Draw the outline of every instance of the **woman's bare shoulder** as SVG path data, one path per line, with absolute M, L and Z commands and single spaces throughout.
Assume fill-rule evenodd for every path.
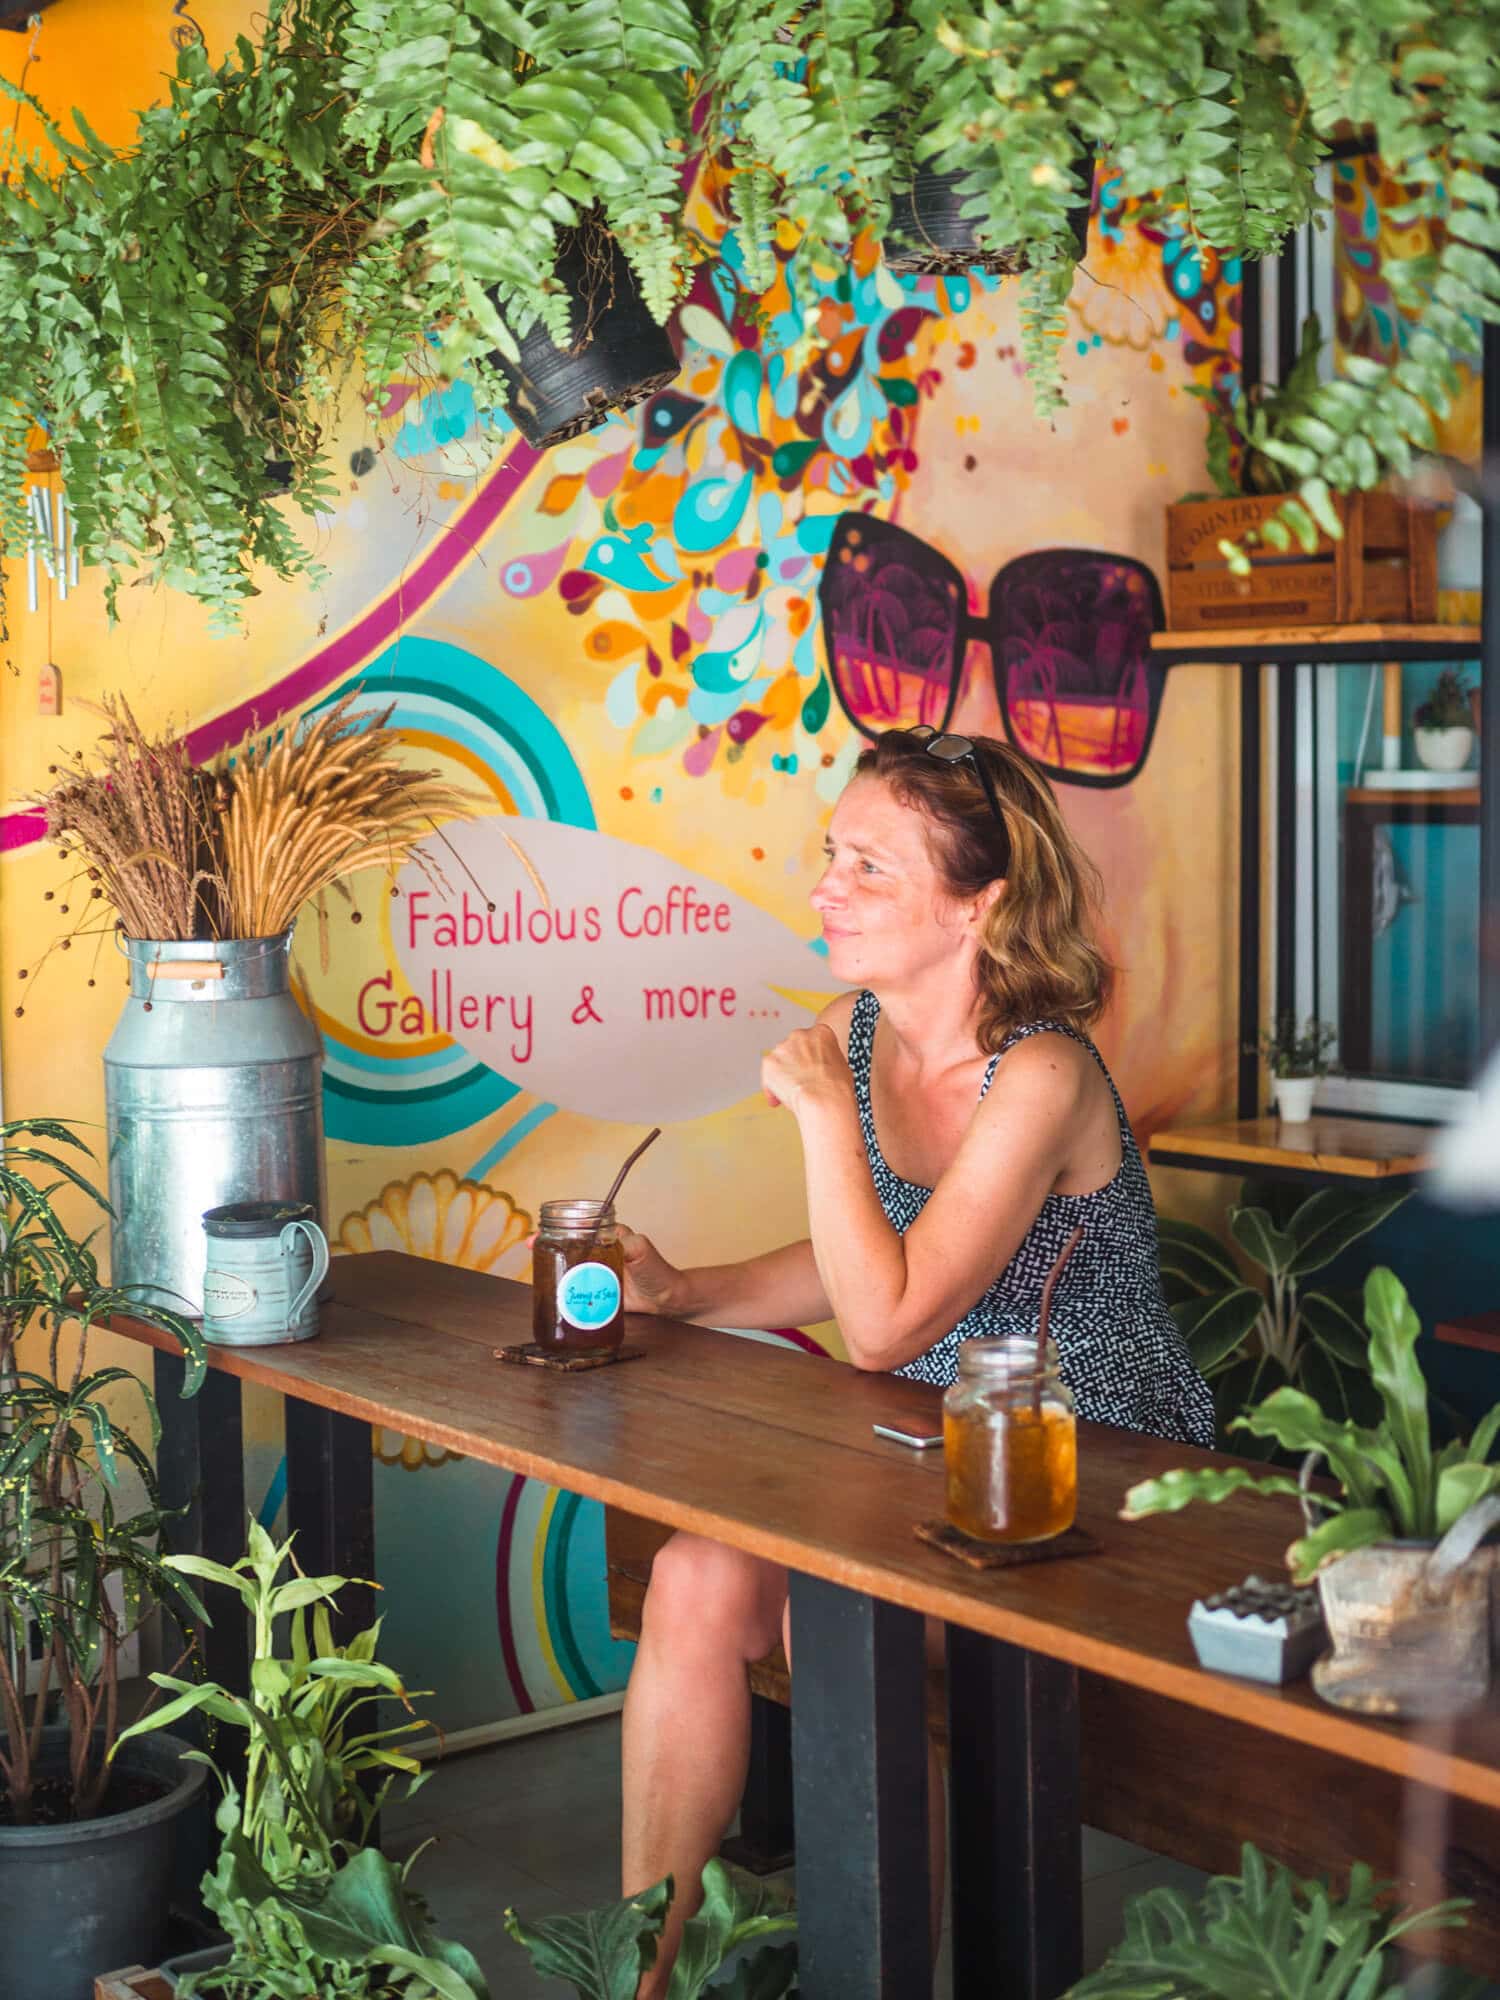
M 854 991 L 839 995 L 824 1008 L 818 1017 L 819 1025 L 827 1026 L 836 1034 L 847 1057 L 849 1038 L 857 995 Z
M 1000 1057 L 986 1103 L 995 1098 L 997 1108 L 1009 1098 L 1023 1097 L 1033 1101 L 1040 1097 L 1061 1104 L 1085 1102 L 1100 1089 L 1108 1089 L 1098 1064 L 1086 1046 L 1065 1033 L 1045 1031 L 1027 1035 Z

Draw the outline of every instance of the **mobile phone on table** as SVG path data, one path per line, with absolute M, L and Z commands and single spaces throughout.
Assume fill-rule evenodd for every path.
M 943 1444 L 942 1431 L 930 1432 L 913 1426 L 875 1423 L 872 1427 L 876 1435 L 921 1451 Z

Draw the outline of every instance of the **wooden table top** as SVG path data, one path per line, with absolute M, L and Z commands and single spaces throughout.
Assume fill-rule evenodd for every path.
M 1290 1504 L 1241 1498 L 1133 1525 L 1118 1520 L 1120 1498 L 1131 1482 L 1210 1455 L 1103 1425 L 1080 1426 L 1080 1522 L 1103 1546 L 1096 1556 L 976 1574 L 914 1538 L 913 1523 L 943 1514 L 942 1457 L 875 1438 L 872 1423 L 915 1418 L 937 1429 L 940 1392 L 920 1384 L 674 1322 L 632 1315 L 627 1333 L 646 1358 L 581 1374 L 502 1365 L 492 1349 L 530 1339 L 529 1287 L 394 1252 L 337 1259 L 318 1339 L 293 1345 L 209 1349 L 212 1365 L 243 1379 L 744 1549 L 761 1557 L 1194 1705 L 1500 1807 L 1500 1712 L 1493 1708 L 1437 1732 L 1378 1723 L 1325 1706 L 1304 1686 L 1282 1689 L 1210 1674 L 1198 1667 L 1185 1628 L 1192 1599 L 1257 1573 L 1275 1576 L 1299 1524 Z M 176 1343 L 135 1321 L 117 1319 L 114 1330 L 170 1352 Z
M 1319 1113 L 1303 1124 L 1289 1124 L 1274 1116 L 1158 1130 L 1148 1144 L 1152 1164 L 1211 1165 L 1251 1172 L 1276 1168 L 1325 1173 L 1332 1177 L 1373 1181 L 1422 1173 L 1429 1166 L 1430 1129 L 1406 1122 L 1374 1120 Z

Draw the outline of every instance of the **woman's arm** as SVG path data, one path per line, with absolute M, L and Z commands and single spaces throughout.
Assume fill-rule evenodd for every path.
M 979 1105 L 955 1157 L 905 1238 L 888 1222 L 874 1188 L 847 1062 L 832 1033 L 817 1027 L 794 1034 L 766 1060 L 765 1085 L 795 1112 L 804 1146 L 812 1246 L 819 1274 L 852 1362 L 869 1370 L 891 1370 L 915 1358 L 957 1323 L 1004 1270 L 1063 1169 L 1076 1120 L 1087 1103 L 1087 1076 L 1044 1046 L 1051 1037 L 1034 1037 L 1011 1051 Z
M 647 1238 L 623 1230 L 627 1308 L 648 1311 L 710 1325 L 741 1328 L 773 1328 L 817 1323 L 833 1316 L 818 1273 L 811 1242 L 806 1239 L 736 1263 L 682 1270 L 668 1264 Z

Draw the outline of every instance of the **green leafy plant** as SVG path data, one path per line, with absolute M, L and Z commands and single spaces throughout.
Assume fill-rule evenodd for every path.
M 1324 1459 L 1338 1486 L 1338 1497 L 1317 1494 L 1314 1506 L 1325 1517 L 1288 1548 L 1288 1560 L 1295 1582 L 1308 1582 L 1320 1568 L 1355 1549 L 1386 1540 L 1433 1541 L 1500 1489 L 1500 1466 L 1489 1462 L 1500 1428 L 1500 1404 L 1492 1408 L 1467 1439 L 1457 1439 L 1436 1450 L 1432 1442 L 1426 1382 L 1415 1351 L 1421 1327 L 1402 1286 L 1390 1270 L 1378 1266 L 1365 1281 L 1365 1308 L 1370 1372 L 1382 1411 L 1373 1427 L 1335 1418 L 1302 1390 L 1281 1386 L 1229 1427 L 1273 1440 L 1286 1451 Z M 1287 1475 L 1258 1476 L 1241 1466 L 1192 1470 L 1176 1469 L 1132 1487 L 1125 1496 L 1121 1518 L 1137 1520 L 1157 1512 L 1176 1511 L 1198 1498 L 1215 1503 L 1241 1491 L 1301 1499 L 1303 1487 Z
M 1329 1054 L 1337 1039 L 1336 1028 L 1313 1017 L 1299 1024 L 1293 1013 L 1283 1013 L 1260 1037 L 1259 1048 L 1272 1076 L 1288 1078 L 1309 1077 L 1322 1078 L 1336 1067 Z
M 487 2000 L 479 1965 L 462 1945 L 435 1936 L 428 1909 L 406 1880 L 416 1856 L 399 1866 L 363 1843 L 391 1785 L 405 1775 L 409 1797 L 425 1779 L 418 1764 L 394 1742 L 423 1725 L 415 1718 L 388 1728 L 367 1727 L 368 1711 L 385 1698 L 412 1707 L 399 1675 L 375 1659 L 380 1623 L 336 1646 L 328 1609 L 347 1579 L 297 1573 L 290 1540 L 278 1546 L 252 1519 L 246 1556 L 230 1567 L 190 1554 L 166 1558 L 173 1571 L 234 1592 L 253 1622 L 249 1695 L 159 1672 L 151 1679 L 171 1697 L 159 1710 L 121 1733 L 120 1742 L 194 1713 L 247 1733 L 243 1790 L 202 1751 L 188 1753 L 214 1770 L 223 1794 L 216 1820 L 223 1839 L 216 1866 L 203 1880 L 204 1900 L 231 1939 L 229 1963 L 187 1981 L 183 1995 L 216 1992 L 241 2000 L 302 2000 L 311 1992 L 344 2000 Z M 288 1654 L 276 1653 L 277 1620 L 287 1620 Z
M 0 78 L 0 91 L 38 117 L 52 152 L 19 157 L 13 141 L 0 178 L 0 321 L 7 345 L 7 396 L 0 404 L 0 537 L 11 560 L 26 544 L 26 446 L 38 423 L 58 456 L 81 560 L 104 567 L 110 601 L 130 571 L 186 589 L 229 622 L 254 589 L 250 566 L 263 563 L 282 576 L 317 576 L 317 564 L 291 525 L 267 464 L 280 461 L 293 508 L 311 517 L 334 491 L 323 439 L 335 374 L 360 356 L 374 369 L 418 339 L 422 311 L 413 301 L 384 347 L 372 317 L 349 311 L 344 281 L 353 263 L 385 267 L 393 251 L 365 247 L 380 217 L 380 198 L 344 134 L 336 39 L 345 0 L 271 0 L 258 42 L 242 37 L 217 65 L 197 41 L 182 50 L 164 102 L 141 113 L 130 146 L 107 146 L 76 111 L 70 137 L 27 92 Z
M 1205 403 L 1208 418 L 1207 463 L 1217 494 L 1224 498 L 1285 493 L 1296 483 L 1288 467 L 1265 449 L 1271 438 L 1294 437 L 1293 422 L 1311 412 L 1321 378 L 1325 346 L 1320 320 L 1314 311 L 1303 322 L 1298 353 L 1284 380 L 1276 385 L 1262 383 L 1240 388 L 1229 378 L 1190 387 L 1187 392 Z
M 1098 1970 L 1071 1988 L 1064 2000 L 1403 2000 L 1393 1947 L 1416 1930 L 1462 1927 L 1468 1902 L 1456 1898 L 1420 1911 L 1395 1913 L 1390 1906 L 1388 1886 L 1377 1884 L 1367 1866 L 1355 1864 L 1342 1896 L 1320 1881 L 1302 1880 L 1246 1842 L 1239 1875 L 1214 1877 L 1196 1902 L 1166 1887 L 1149 1891 L 1127 1905 L 1125 1936 Z
M 690 0 L 623 0 L 619 6 L 579 0 L 351 0 L 344 36 L 343 84 L 353 98 L 348 129 L 371 149 L 381 187 L 393 198 L 388 221 L 397 232 L 420 230 L 424 288 L 446 309 L 445 366 L 500 348 L 515 358 L 515 340 L 539 318 L 559 347 L 586 335 L 555 275 L 560 235 L 598 216 L 618 241 L 657 320 L 664 323 L 685 284 L 690 251 L 681 221 L 683 172 L 692 143 L 690 77 L 701 65 L 700 27 Z
M 265 479 L 268 460 L 290 466 L 291 506 L 315 514 L 331 490 L 325 402 L 350 365 L 375 389 L 415 354 L 430 375 L 470 377 L 482 412 L 505 396 L 494 363 L 537 321 L 561 344 L 586 333 L 556 274 L 565 239 L 603 229 L 619 243 L 654 315 L 665 322 L 702 253 L 684 215 L 689 164 L 727 174 L 750 286 L 764 285 L 783 224 L 817 253 L 840 254 L 858 228 L 883 233 L 893 197 L 925 169 L 957 178 L 982 247 L 1019 263 L 1022 346 L 1038 413 L 1057 409 L 1076 246 L 1070 221 L 1101 162 L 1132 219 L 1182 231 L 1228 258 L 1263 259 L 1328 210 L 1318 170 L 1353 125 L 1410 195 L 1393 220 L 1440 247 L 1386 260 L 1382 271 L 1410 327 L 1393 364 L 1351 355 L 1324 381 L 1309 354 L 1280 400 L 1241 411 L 1256 482 L 1296 485 L 1259 534 L 1278 551 L 1342 533 L 1333 499 L 1411 472 L 1500 312 L 1500 96 L 1490 82 L 1500 0 L 1437 12 L 1399 0 L 1253 0 L 1227 10 L 1207 0 L 847 0 L 837 7 L 763 0 L 270 0 L 263 28 L 216 65 L 195 45 L 127 149 L 46 125 L 61 166 L 11 156 L 0 197 L 0 322 L 7 333 L 11 396 L 0 409 L 0 536 L 12 558 L 25 543 L 24 456 L 39 421 L 59 454 L 83 557 L 108 567 L 111 591 L 132 567 L 184 587 L 230 619 L 253 590 L 253 564 L 290 576 L 315 570 Z
M 667 2000 L 694 2000 L 710 1990 L 728 2000 L 779 2000 L 796 1989 L 795 1911 L 776 1889 L 714 1859 L 703 1870 L 703 1906 L 686 1924 L 667 1990 Z M 634 2000 L 641 1975 L 655 1963 L 657 1943 L 675 1891 L 671 1876 L 642 1893 L 580 1914 L 527 1923 L 512 1909 L 506 1910 L 506 1930 L 526 1949 L 538 1973 L 570 1982 L 581 2000 Z
M 77 1241 L 58 1216 L 54 1198 L 66 1190 L 107 1214 L 110 1206 L 67 1155 L 89 1150 L 65 1122 L 34 1118 L 0 1125 L 0 1797 L 12 1825 L 48 1818 L 88 1819 L 107 1809 L 108 1762 L 117 1733 L 120 1650 L 159 1602 L 194 1620 L 204 1613 L 190 1586 L 167 1568 L 161 1552 L 170 1511 L 162 1509 L 150 1455 L 110 1410 L 111 1400 L 126 1392 L 139 1400 L 153 1448 L 160 1430 L 154 1399 L 145 1385 L 121 1367 L 88 1368 L 88 1334 L 115 1314 L 128 1314 L 175 1336 L 188 1359 L 184 1395 L 195 1394 L 205 1374 L 201 1331 L 189 1321 L 139 1301 L 134 1290 L 102 1283 L 89 1240 Z M 58 1712 L 68 1727 L 68 1767 L 61 1786 L 49 1783 L 39 1767 L 43 1726 Z M 46 1368 L 23 1366 L 21 1343 L 27 1336 L 41 1348 Z M 137 1482 L 142 1504 L 122 1507 L 122 1472 Z M 34 1644 L 41 1648 L 36 1684 L 27 1692 Z M 63 1345 L 70 1328 L 77 1332 L 70 1352 Z
M 1249 1403 L 1275 1386 L 1290 1384 L 1307 1389 L 1332 1414 L 1368 1418 L 1373 1412 L 1368 1340 L 1357 1298 L 1308 1286 L 1308 1281 L 1402 1206 L 1405 1194 L 1366 1195 L 1324 1188 L 1306 1196 L 1286 1183 L 1245 1181 L 1227 1218 L 1234 1243 L 1265 1275 L 1263 1283 L 1247 1284 L 1228 1247 L 1198 1225 L 1165 1217 L 1159 1221 L 1160 1261 L 1170 1306 L 1197 1366 L 1213 1387 L 1221 1430 Z
M 1414 726 L 1419 729 L 1471 728 L 1474 721 L 1468 684 L 1460 670 L 1450 666 L 1441 669 L 1428 695 L 1416 708 L 1413 716 Z

